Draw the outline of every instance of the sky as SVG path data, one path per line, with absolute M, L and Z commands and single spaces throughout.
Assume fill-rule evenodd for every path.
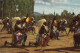
M 50 13 L 54 14 L 54 12 L 60 14 L 62 14 L 60 13 L 64 10 L 69 10 L 67 11 L 72 13 L 73 11 L 76 15 L 80 13 L 80 0 L 35 0 L 34 12 L 38 12 L 42 14 L 44 10 L 44 14 L 52 14 Z

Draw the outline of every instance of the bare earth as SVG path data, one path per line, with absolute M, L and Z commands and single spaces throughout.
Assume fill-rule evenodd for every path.
M 13 47 L 9 45 L 8 44 L 5 48 L 4 43 L 6 40 L 11 42 L 12 40 L 12 34 L 7 34 L 7 31 L 0 32 L 0 53 L 80 53 L 80 47 L 74 48 L 73 45 L 74 47 L 73 42 L 73 33 L 70 33 L 69 36 L 66 36 L 65 31 L 64 33 L 60 33 L 59 40 L 49 40 L 51 41 L 47 44 L 50 46 L 44 47 L 40 48 L 42 47 L 27 46 L 29 45 L 29 41 L 35 42 L 36 40 L 36 36 L 38 32 L 38 27 L 36 27 L 36 34 L 33 35 L 32 32 L 27 33 L 28 37 L 28 39 L 26 41 L 26 47 L 21 47 L 21 45 L 20 45 L 17 47 Z M 0 30 L 2 27 L 2 25 L 0 25 Z M 67 32 L 69 30 L 67 27 Z M 44 51 L 41 51 L 42 50 Z

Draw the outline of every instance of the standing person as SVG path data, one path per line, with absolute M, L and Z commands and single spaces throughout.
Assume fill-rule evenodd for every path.
M 56 38 L 55 26 L 56 27 L 57 27 L 57 23 L 55 15 L 52 21 L 50 33 L 50 37 L 51 39 Z

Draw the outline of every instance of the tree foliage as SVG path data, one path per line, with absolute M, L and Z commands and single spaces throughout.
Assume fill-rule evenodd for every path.
M 26 14 L 29 14 L 31 17 L 33 15 L 34 7 L 34 0 L 4 0 L 4 16 L 7 17 L 8 15 L 8 17 L 21 16 L 26 16 Z

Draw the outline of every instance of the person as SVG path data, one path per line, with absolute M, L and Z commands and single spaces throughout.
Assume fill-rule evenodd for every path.
M 8 17 L 7 16 L 4 20 L 3 18 L 3 25 L 4 25 L 2 29 L 1 30 L 2 32 L 5 28 L 8 32 L 9 33 L 10 32 L 11 34 L 12 28 L 12 23 Z
M 38 46 L 40 38 L 41 37 L 45 35 L 43 34 L 47 33 L 47 30 L 45 28 L 45 22 L 44 22 L 40 29 L 36 39 L 36 43 Z M 45 37 L 44 36 L 44 38 L 45 38 Z
M 16 24 L 15 25 L 15 29 L 14 34 L 16 34 L 17 35 L 18 33 L 18 37 L 18 38 L 15 42 L 15 46 L 18 42 L 16 42 L 18 40 L 19 41 L 20 44 L 23 39 L 22 47 L 23 46 L 25 46 L 26 38 L 27 40 L 27 35 L 25 34 L 26 30 L 25 32 L 26 28 L 25 27 L 25 22 L 22 20 L 17 20 Z M 20 40 L 20 38 L 21 38 L 21 39 Z M 14 35 L 14 36 L 15 36 L 15 35 Z M 17 36 L 16 36 L 16 37 L 17 37 Z

